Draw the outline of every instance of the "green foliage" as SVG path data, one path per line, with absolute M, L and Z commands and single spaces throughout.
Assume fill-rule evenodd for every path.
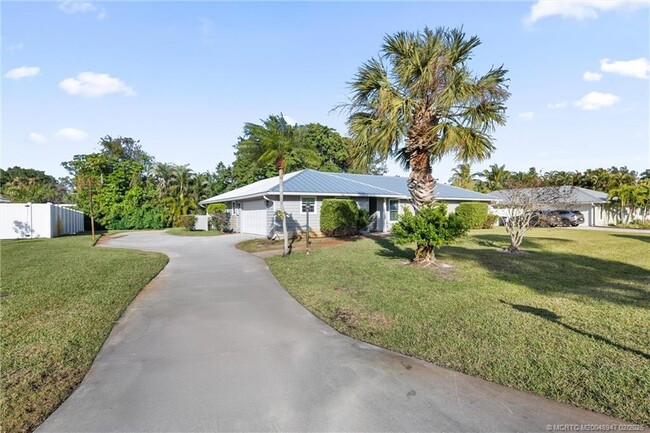
M 484 229 L 488 229 L 492 228 L 496 225 L 499 218 L 498 215 L 492 214 L 488 214 L 484 224 L 482 228 Z
M 359 214 L 356 203 L 352 200 L 348 199 L 324 199 L 321 206 L 320 213 L 320 231 L 326 236 L 347 236 L 354 235 L 358 232 Z
M 27 202 L 38 203 L 44 203 L 48 202 L 57 203 L 63 203 L 69 200 L 66 179 L 58 180 L 42 171 L 15 166 L 6 170 L 0 169 L 0 194 L 15 203 Z
M 194 230 L 195 224 L 196 219 L 194 215 L 179 215 L 174 218 L 174 227 L 183 228 L 187 230 Z
M 227 205 L 224 203 L 210 203 L 212 204 L 208 204 L 206 211 L 207 211 L 207 214 L 214 214 L 218 212 L 225 212 L 227 209 Z
M 455 212 L 456 214 L 468 229 L 480 229 L 484 227 L 488 216 L 488 206 L 486 203 L 474 202 L 463 202 L 458 205 Z
M 396 237 L 396 242 L 400 244 L 415 242 L 418 246 L 422 246 L 432 251 L 444 245 L 452 243 L 467 232 L 467 228 L 461 218 L 454 214 L 447 215 L 447 206 L 443 203 L 433 204 L 423 206 L 417 214 L 413 214 L 408 208 L 405 208 L 403 213 L 399 216 L 398 222 L 393 225 L 392 232 Z
M 368 211 L 367 210 L 363 208 L 359 208 L 358 210 L 357 223 L 357 231 L 361 231 L 366 229 L 370 223 L 370 215 Z

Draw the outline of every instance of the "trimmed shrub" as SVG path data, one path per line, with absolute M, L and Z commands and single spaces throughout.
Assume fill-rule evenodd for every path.
M 175 218 L 174 222 L 174 226 L 176 227 L 180 227 L 190 231 L 195 229 L 195 216 L 193 215 L 180 215 Z
M 361 231 L 366 229 L 370 223 L 370 215 L 368 211 L 366 209 L 360 208 L 359 210 L 358 208 L 357 227 L 357 231 Z
M 498 215 L 492 214 L 488 214 L 485 222 L 483 226 L 484 229 L 488 229 L 492 228 L 496 225 L 499 218 Z
M 227 210 L 227 205 L 224 203 L 212 203 L 207 206 L 207 211 L 206 209 L 207 214 L 213 215 L 214 214 L 218 212 L 226 212 Z
M 488 215 L 488 206 L 486 203 L 474 202 L 462 202 L 457 207 L 455 213 L 468 229 L 479 229 L 484 228 Z
M 352 200 L 348 199 L 325 199 L 322 203 L 320 211 L 320 229 L 324 236 L 347 236 L 354 235 L 358 232 L 359 214 L 356 203 Z

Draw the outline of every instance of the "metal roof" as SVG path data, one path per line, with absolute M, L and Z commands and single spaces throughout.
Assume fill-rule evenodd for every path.
M 558 188 L 558 196 L 566 198 L 567 203 L 583 204 L 586 203 L 590 204 L 595 203 L 607 203 L 608 194 L 604 192 L 592 190 L 580 187 L 565 185 L 566 186 L 554 187 L 528 188 L 521 189 L 524 191 L 529 191 L 543 189 L 549 189 Z M 491 192 L 488 194 L 497 199 L 507 199 L 511 190 L 504 189 Z
M 395 176 L 361 175 L 357 174 L 321 172 L 316 170 L 307 169 L 290 173 L 284 176 L 284 193 L 291 196 L 308 194 L 338 196 L 372 196 L 410 199 L 407 183 L 407 178 Z M 263 196 L 267 194 L 277 195 L 279 191 L 278 176 L 262 180 L 220 195 L 201 201 L 201 205 Z M 448 185 L 437 183 L 434 192 L 436 199 L 447 200 L 496 201 L 492 196 Z

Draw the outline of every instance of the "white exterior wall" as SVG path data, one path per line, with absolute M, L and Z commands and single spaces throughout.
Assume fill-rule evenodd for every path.
M 84 228 L 84 214 L 80 211 L 59 205 L 54 205 L 50 203 L 42 204 L 18 203 L 5 203 L 0 205 L 0 239 L 40 238 L 50 238 L 58 236 L 83 232 Z

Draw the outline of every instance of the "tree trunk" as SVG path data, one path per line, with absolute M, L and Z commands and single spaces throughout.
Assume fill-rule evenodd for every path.
M 417 214 L 421 206 L 434 202 L 434 193 L 435 181 L 432 175 L 432 171 L 430 161 L 430 157 L 427 151 L 421 146 L 412 146 L 412 149 L 409 149 L 409 164 L 411 169 L 407 183 L 412 199 L 413 206 Z
M 290 253 L 289 252 L 288 235 L 287 226 L 286 216 L 284 204 L 284 198 L 283 183 L 284 169 L 280 167 L 279 172 L 279 190 L 280 204 L 280 208 L 282 215 L 283 237 L 284 246 L 283 255 L 286 256 Z
M 414 263 L 419 266 L 425 266 L 435 262 L 436 260 L 434 250 L 434 248 L 428 245 L 424 244 L 418 244 L 416 247 L 416 253 Z

